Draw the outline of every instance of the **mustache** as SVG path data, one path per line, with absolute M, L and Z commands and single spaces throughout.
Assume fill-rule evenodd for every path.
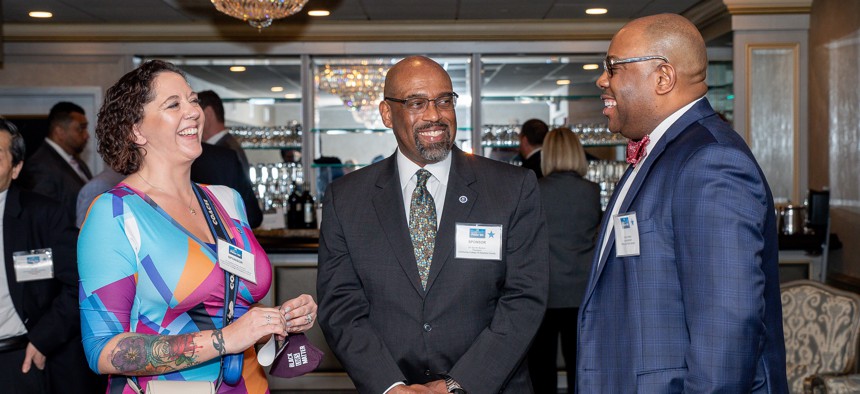
M 449 127 L 447 124 L 440 122 L 430 122 L 425 124 L 424 124 L 416 128 L 415 131 L 419 131 L 419 132 L 430 128 L 439 127 L 444 127 L 447 131 Z

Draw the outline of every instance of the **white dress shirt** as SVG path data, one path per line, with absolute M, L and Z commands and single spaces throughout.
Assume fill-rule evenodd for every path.
M 619 212 L 620 206 L 623 202 L 640 169 L 651 159 L 650 153 L 668 129 L 685 113 L 696 103 L 702 99 L 703 97 L 692 102 L 681 108 L 665 119 L 648 135 L 650 140 L 646 147 L 646 156 L 635 166 L 633 171 L 621 187 L 618 196 L 610 210 L 610 218 L 607 222 L 607 228 L 604 232 L 604 236 L 601 243 L 601 253 L 599 262 L 603 260 L 602 257 L 606 251 L 607 245 L 611 231 L 615 222 L 615 218 Z
M 48 144 L 52 148 L 56 151 L 85 182 L 89 180 L 85 173 L 81 169 L 81 168 L 74 157 L 63 150 L 62 148 L 49 138 L 45 138 L 44 142 Z
M 5 247 L 3 239 L 3 223 L 5 211 L 5 206 L 8 193 L 8 189 L 0 192 L 0 339 L 4 339 L 26 334 L 27 332 L 26 328 L 15 309 L 11 299 L 6 272 L 5 251 Z
M 425 165 L 423 168 L 431 173 L 432 176 L 428 179 L 426 187 L 433 197 L 436 208 L 437 229 L 441 221 L 443 209 L 451 166 L 451 154 L 449 153 L 446 158 L 439 162 Z M 408 158 L 398 149 L 396 155 L 398 169 L 403 196 L 404 205 L 407 221 L 409 222 L 412 195 L 417 185 L 417 177 L 416 172 L 422 168 Z

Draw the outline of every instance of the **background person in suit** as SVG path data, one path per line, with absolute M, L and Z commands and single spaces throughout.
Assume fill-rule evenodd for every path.
M 550 272 L 548 308 L 528 354 L 529 370 L 536 393 L 557 393 L 557 351 L 560 337 L 562 354 L 564 358 L 568 391 L 572 393 L 575 386 L 577 313 L 584 294 L 589 274 L 597 230 L 602 214 L 600 203 L 600 186 L 583 178 L 588 169 L 585 152 L 576 134 L 567 128 L 557 128 L 547 134 L 543 144 L 541 166 L 545 176 L 538 180 L 542 204 L 546 214 L 546 224 L 549 236 Z
M 212 90 L 198 92 L 198 98 L 206 120 L 203 130 L 203 142 L 206 143 L 231 149 L 236 152 L 242 165 L 245 177 L 249 177 L 249 163 L 246 155 L 240 143 L 227 129 L 225 125 L 225 119 L 223 103 L 219 96 Z
M 53 106 L 48 116 L 49 130 L 47 137 L 28 160 L 22 170 L 20 182 L 24 188 L 60 201 L 70 221 L 75 222 L 77 193 L 92 176 L 91 172 L 79 155 L 85 148 L 89 137 L 87 120 L 83 108 L 71 102 L 60 102 Z
M 231 187 L 239 193 L 245 206 L 249 227 L 254 228 L 259 226 L 263 219 L 263 214 L 248 175 L 243 169 L 242 165 L 237 156 L 231 149 L 202 142 L 202 153 L 191 165 L 191 178 L 194 182 L 212 185 L 223 185 Z
M 704 41 L 694 25 L 679 15 L 663 14 L 636 19 L 625 25 L 612 39 L 607 55 L 604 73 L 598 79 L 610 131 L 621 133 L 635 143 L 628 147 L 629 168 L 619 183 L 602 224 L 588 288 L 580 310 L 577 373 L 577 390 L 584 393 L 678 393 L 683 392 L 788 393 L 778 274 L 778 247 L 772 194 L 762 172 L 744 140 L 716 114 L 705 97 L 707 58 Z
M 263 213 L 258 202 L 251 182 L 242 172 L 242 165 L 232 150 L 218 146 L 206 144 L 200 144 L 203 150 L 191 166 L 191 180 L 195 182 L 210 185 L 221 185 L 228 186 L 236 190 L 241 195 L 248 217 L 248 225 L 255 228 L 263 222 Z M 78 194 L 77 211 L 77 226 L 81 227 L 90 205 L 97 196 L 109 190 L 126 177 L 109 167 L 88 181 Z
M 249 179 L 243 175 L 241 164 L 234 152 L 230 149 L 202 143 L 202 153 L 194 162 L 191 167 L 191 178 L 194 182 L 212 185 L 224 185 L 235 189 L 241 196 L 246 209 L 249 227 L 256 228 L 261 224 L 263 215 Z M 108 167 L 102 172 L 86 183 L 79 193 L 76 206 L 76 226 L 81 227 L 90 205 L 95 197 L 109 190 L 119 183 L 125 176 Z
M 546 135 L 549 129 L 546 123 L 538 119 L 530 119 L 521 125 L 519 136 L 519 153 L 522 159 L 522 167 L 533 170 L 539 179 L 544 175 L 541 168 L 541 149 Z
M 5 393 L 58 393 L 65 392 L 86 393 L 105 392 L 104 384 L 99 385 L 97 376 L 87 369 L 81 341 L 77 303 L 78 279 L 75 255 L 76 229 L 56 201 L 35 193 L 22 190 L 10 182 L 20 174 L 25 151 L 24 141 L 12 123 L 0 118 L 0 252 L 2 256 L 0 272 L 0 372 L 0 386 Z M 52 254 L 53 274 L 36 280 L 23 281 L 14 267 L 13 253 L 50 247 Z
M 379 162 L 343 176 L 331 184 L 324 197 L 319 256 L 318 287 L 320 324 L 332 349 L 361 393 L 457 392 L 484 393 L 528 393 L 532 390 L 524 357 L 546 307 L 548 273 L 546 232 L 536 179 L 531 172 L 501 162 L 466 154 L 454 146 L 456 96 L 449 75 L 434 61 L 425 57 L 407 57 L 388 70 L 380 110 L 384 124 L 393 130 L 399 146 L 395 154 Z M 494 246 L 473 249 L 472 257 L 465 257 L 469 238 Z M 482 228 L 474 223 L 493 225 Z

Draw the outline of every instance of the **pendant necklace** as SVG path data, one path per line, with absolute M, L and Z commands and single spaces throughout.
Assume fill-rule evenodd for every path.
M 167 192 L 163 189 L 150 183 L 144 178 L 142 176 L 138 171 L 137 173 L 138 177 L 144 182 L 151 187 L 156 189 L 169 196 L 171 194 Z M 192 195 L 192 199 L 189 201 L 188 208 L 189 212 L 193 215 L 196 215 L 196 210 L 192 207 L 193 197 Z

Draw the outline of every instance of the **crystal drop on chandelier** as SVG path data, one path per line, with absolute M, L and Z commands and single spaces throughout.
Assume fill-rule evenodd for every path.
M 247 22 L 252 26 L 260 30 L 271 25 L 273 20 L 290 16 L 300 11 L 309 0 L 210 0 L 216 9 L 221 12 L 230 16 Z

